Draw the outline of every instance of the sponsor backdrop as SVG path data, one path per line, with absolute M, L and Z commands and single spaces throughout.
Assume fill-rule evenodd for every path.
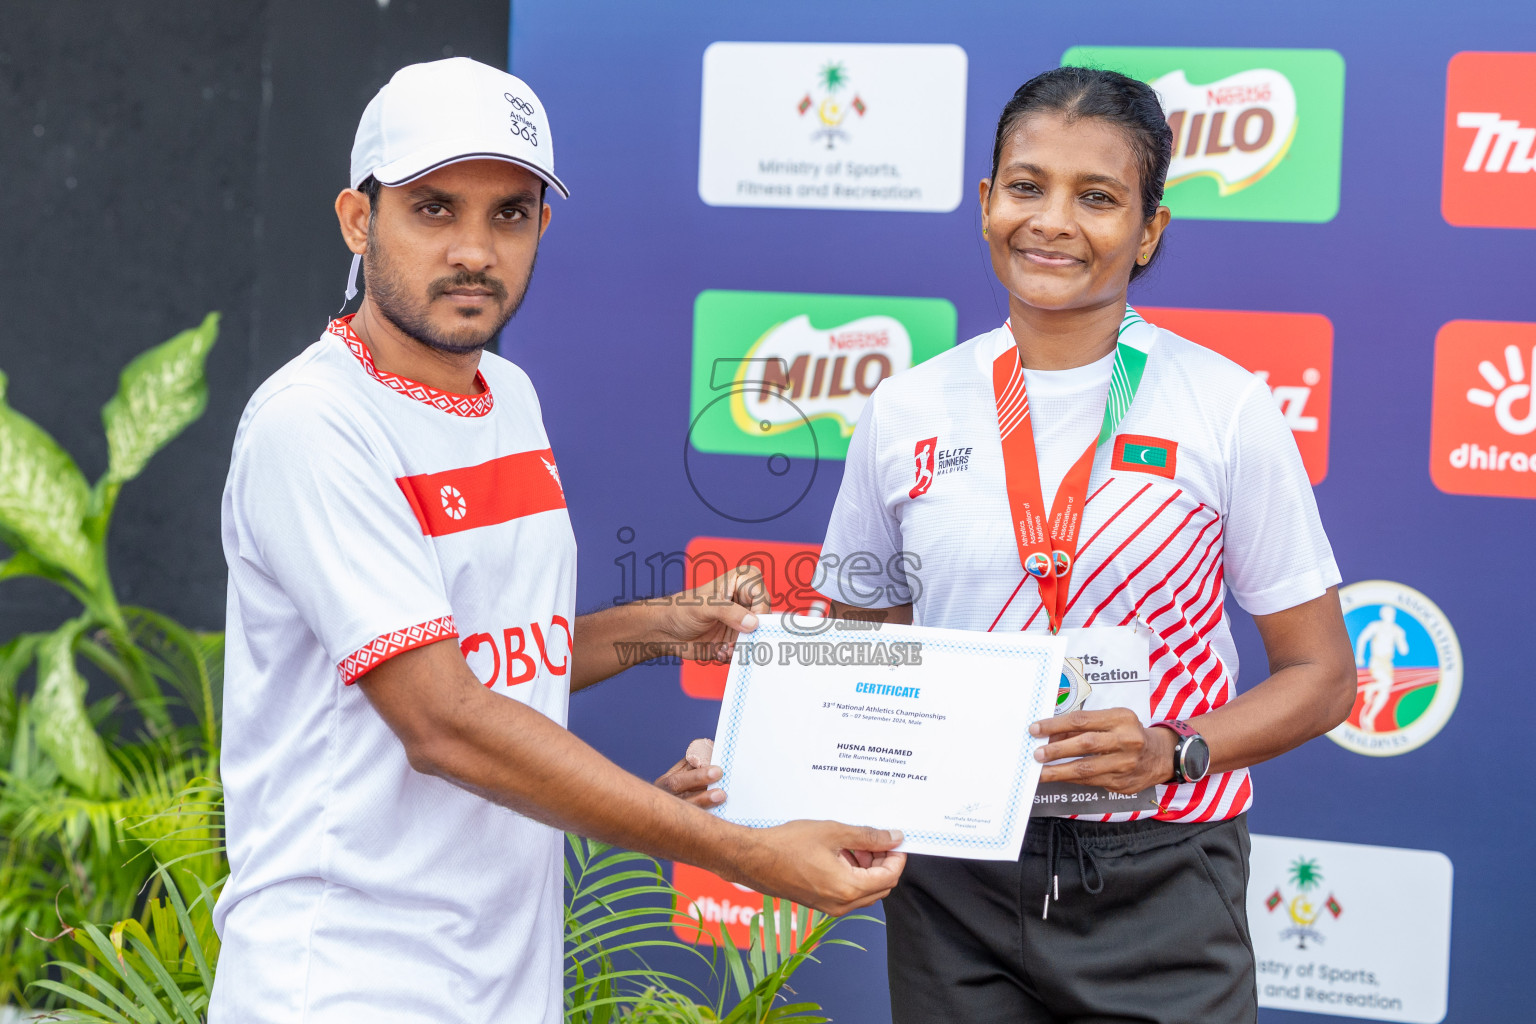
M 1143 5 L 924 4 L 618 5 L 580 0 L 520 0 L 513 7 L 511 63 L 549 106 L 572 199 L 556 206 L 529 299 L 502 346 L 537 382 L 580 542 L 582 609 L 650 596 L 750 561 L 768 574 L 778 608 L 818 614 L 811 573 L 858 413 L 879 381 L 1000 323 L 1006 306 L 981 243 L 976 203 L 999 109 L 1023 80 L 1064 60 L 1117 68 L 1156 85 L 1178 141 L 1167 200 L 1175 215 L 1159 265 L 1131 294 L 1146 318 L 1227 355 L 1265 379 L 1301 450 L 1347 584 L 1341 594 L 1359 669 L 1359 699 L 1346 725 L 1257 772 L 1250 908 L 1264 1019 L 1511 1020 L 1527 1017 L 1527 987 L 1514 970 L 1536 899 L 1533 773 L 1525 769 L 1536 702 L 1530 573 L 1536 565 L 1536 305 L 1536 6 L 1504 0 L 1433 6 L 1395 3 L 1181 4 L 1175 12 Z M 653 777 L 716 723 L 723 669 L 652 662 L 572 702 L 574 727 L 627 767 Z M 882 928 L 853 922 L 842 931 L 870 951 L 833 949 L 796 984 L 842 1022 L 888 1021 Z M 755 895 L 682 865 L 673 875 L 714 934 L 742 941 Z M 967 467 L 970 453 L 937 440 L 914 457 L 914 490 Z M 1252 624 L 1236 612 L 1244 685 L 1262 678 L 1266 661 Z

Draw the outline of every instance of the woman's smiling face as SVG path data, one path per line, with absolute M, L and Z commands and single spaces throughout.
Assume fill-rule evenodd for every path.
M 1168 210 L 1161 206 L 1150 222 L 1144 219 L 1137 154 L 1123 130 L 1101 119 L 1088 117 L 1069 120 L 1054 112 L 1042 112 L 1022 118 L 1004 141 L 994 179 L 980 183 L 983 222 L 995 273 L 1016 301 L 1041 310 L 1081 310 L 1123 301 L 1132 270 L 1143 253 L 1151 255 L 1168 220 Z

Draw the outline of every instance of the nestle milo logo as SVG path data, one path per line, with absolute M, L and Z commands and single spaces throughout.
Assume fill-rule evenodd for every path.
M 956 314 L 953 305 L 941 299 L 710 290 L 700 294 L 695 304 L 690 443 L 698 451 L 750 455 L 844 458 L 847 444 L 869 397 L 884 380 L 955 344 Z
M 1344 65 L 1339 53 L 1329 50 L 1103 47 L 1077 47 L 1067 51 L 1062 63 L 1110 68 L 1149 82 L 1159 95 L 1175 142 L 1164 201 L 1178 218 L 1318 222 L 1331 220 L 1338 210 L 1342 142 Z

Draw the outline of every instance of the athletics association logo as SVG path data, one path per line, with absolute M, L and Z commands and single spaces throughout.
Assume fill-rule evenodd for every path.
M 1464 669 L 1459 641 L 1446 616 L 1428 597 L 1413 588 L 1391 581 L 1371 580 L 1340 587 L 1339 596 L 1357 662 L 1357 700 L 1347 720 L 1327 735 L 1343 747 L 1368 756 L 1390 756 L 1407 753 L 1429 742 L 1449 720 L 1459 700 Z
M 849 85 L 849 73 L 841 60 L 832 60 L 823 65 L 818 74 L 816 92 L 818 100 L 808 91 L 795 106 L 802 119 L 813 110 L 817 126 L 810 136 L 813 141 L 824 142 L 826 150 L 833 150 L 839 141 L 848 141 L 849 135 L 843 126 L 851 113 L 861 119 L 866 113 L 869 107 L 855 90 L 850 100 L 845 98 Z
M 1038 579 L 1043 579 L 1051 577 L 1053 570 L 1053 566 L 1051 558 L 1043 552 L 1035 552 L 1027 556 L 1023 564 L 1024 568 L 1028 574 Z
M 1430 450 L 1430 475 L 1437 488 L 1449 493 L 1509 497 L 1536 498 L 1536 395 L 1532 395 L 1536 369 L 1536 323 L 1468 321 L 1460 320 L 1447 323 L 1436 336 Z
M 1448 63 L 1442 186 L 1442 215 L 1452 225 L 1536 229 L 1536 53 L 1463 52 L 1455 54 Z
M 1175 140 L 1164 200 L 1179 218 L 1278 221 L 1326 222 L 1337 214 L 1342 150 L 1344 62 L 1333 50 L 1128 47 L 1072 47 L 1063 57 L 1063 64 L 1110 68 L 1149 82 L 1158 93 Z
M 1322 482 L 1327 472 L 1330 417 L 1333 328 L 1328 318 L 1319 314 L 1138 307 L 1145 320 L 1226 356 L 1263 379 L 1295 439 L 1312 485 Z
M 1344 913 L 1343 905 L 1331 891 L 1322 899 L 1324 876 L 1318 859 L 1299 857 L 1292 861 L 1288 873 L 1288 886 L 1277 886 L 1265 900 L 1265 907 L 1271 914 L 1283 907 L 1290 924 L 1279 933 L 1282 941 L 1296 940 L 1298 949 L 1307 949 L 1307 941 L 1311 939 L 1315 945 L 1326 941 L 1319 926 L 1325 923 L 1322 915 L 1326 912 L 1335 921 Z M 1287 888 L 1291 891 L 1291 895 L 1286 895 Z

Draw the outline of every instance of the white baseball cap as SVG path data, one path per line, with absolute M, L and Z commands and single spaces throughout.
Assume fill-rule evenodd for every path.
M 536 174 L 567 199 L 570 191 L 554 172 L 551 132 L 544 107 L 528 84 L 508 73 L 462 56 L 402 67 L 367 105 L 359 124 L 351 154 L 350 186 L 357 189 L 370 175 L 386 186 L 399 186 L 446 165 L 471 159 L 496 159 L 519 165 Z

